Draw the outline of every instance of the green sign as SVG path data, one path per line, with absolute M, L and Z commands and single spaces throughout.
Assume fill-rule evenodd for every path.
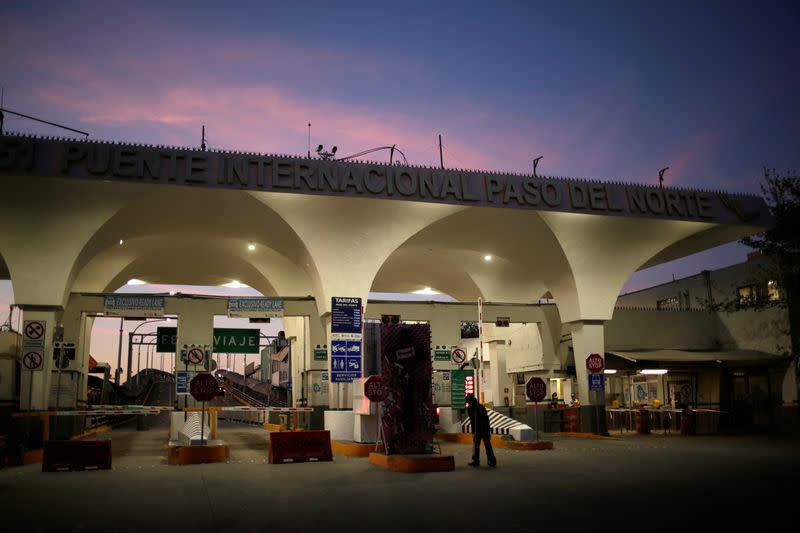
M 327 349 L 317 348 L 314 351 L 314 360 L 317 361 L 326 361 L 327 359 L 328 354 Z
M 214 328 L 213 333 L 213 353 L 260 353 L 260 329 L 255 329 Z M 177 336 L 177 328 L 173 327 L 159 327 L 157 330 L 157 352 L 176 352 Z
M 450 361 L 451 357 L 451 352 L 448 350 L 435 350 L 434 353 L 434 361 Z
M 451 370 L 451 404 L 453 409 L 464 409 L 466 406 L 465 399 L 466 389 L 465 385 L 467 376 L 473 377 L 475 371 L 471 370 Z M 469 391 L 474 393 L 474 390 Z

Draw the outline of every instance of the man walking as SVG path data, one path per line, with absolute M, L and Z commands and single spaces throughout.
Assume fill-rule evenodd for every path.
M 473 394 L 467 394 L 465 398 L 473 434 L 473 458 L 469 465 L 477 468 L 480 464 L 480 445 L 482 440 L 484 443 L 488 463 L 490 467 L 496 467 L 496 459 L 491 445 L 490 436 L 490 425 L 487 411 L 485 407 L 479 403 Z

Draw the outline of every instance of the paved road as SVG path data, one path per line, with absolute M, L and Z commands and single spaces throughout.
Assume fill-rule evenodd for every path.
M 545 527 L 555 531 L 675 531 L 710 527 L 761 530 L 781 517 L 793 520 L 800 469 L 797 441 L 763 437 L 697 437 L 631 436 L 615 442 L 565 438 L 555 439 L 555 450 L 532 452 L 497 450 L 499 468 L 468 468 L 469 445 L 442 443 L 442 451 L 456 456 L 456 472 L 400 475 L 371 466 L 366 459 L 335 456 L 334 462 L 275 465 L 266 464 L 267 433 L 255 427 L 222 426 L 219 434 L 233 446 L 229 464 L 169 466 L 165 459 L 166 429 L 155 427 L 146 432 L 119 428 L 105 435 L 113 439 L 114 470 L 41 474 L 39 465 L 0 470 L 0 510 L 4 531 L 140 531 L 148 530 L 314 532 L 343 531 L 408 532 L 461 531 L 538 531 Z

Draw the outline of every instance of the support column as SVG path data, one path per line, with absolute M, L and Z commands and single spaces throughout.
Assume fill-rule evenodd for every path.
M 589 391 L 589 373 L 586 367 L 586 359 L 591 354 L 598 354 L 604 358 L 604 321 L 585 320 L 571 323 L 572 339 L 578 386 L 578 397 L 580 404 L 581 431 L 603 434 L 607 434 L 605 419 L 605 398 L 604 391 Z
M 187 369 L 186 365 L 181 361 L 180 354 L 183 344 L 208 345 L 213 346 L 213 331 L 214 309 L 207 301 L 189 299 L 188 302 L 184 302 L 178 312 L 177 336 L 175 360 L 176 370 L 180 371 Z M 190 395 L 185 395 L 178 403 L 179 407 L 193 406 L 198 404 Z M 188 365 L 189 372 L 200 372 L 205 370 L 205 365 Z M 209 356 L 213 357 L 213 353 Z
M 27 370 L 23 364 L 20 376 L 20 407 L 22 411 L 33 410 L 47 410 L 49 406 L 50 389 L 54 378 L 51 374 L 56 367 L 53 363 L 53 353 L 54 331 L 61 317 L 61 311 L 43 311 L 27 309 L 22 304 L 23 314 L 23 330 L 27 321 L 38 321 L 44 324 L 42 356 L 42 361 L 40 369 L 34 370 Z M 37 348 L 26 348 L 23 339 L 22 355 L 24 361 L 27 352 L 39 351 Z

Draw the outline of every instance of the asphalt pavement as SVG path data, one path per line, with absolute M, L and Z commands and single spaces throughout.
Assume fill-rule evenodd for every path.
M 470 445 L 441 442 L 442 453 L 455 455 L 456 468 L 454 472 L 414 474 L 390 472 L 371 465 L 367 459 L 334 455 L 334 461 L 275 465 L 267 464 L 268 432 L 256 427 L 221 424 L 219 436 L 231 444 L 231 460 L 223 464 L 172 466 L 166 463 L 167 431 L 162 425 L 140 432 L 133 427 L 117 428 L 96 438 L 112 438 L 113 469 L 104 471 L 42 473 L 38 464 L 0 470 L 0 519 L 5 531 L 254 531 L 290 532 L 369 531 L 378 532 L 536 530 L 675 531 L 705 527 L 761 530 L 783 515 L 792 520 L 800 471 L 798 440 L 766 436 L 729 436 L 629 435 L 620 440 L 594 440 L 549 436 L 556 446 L 551 451 L 496 450 L 498 468 L 469 468 Z

